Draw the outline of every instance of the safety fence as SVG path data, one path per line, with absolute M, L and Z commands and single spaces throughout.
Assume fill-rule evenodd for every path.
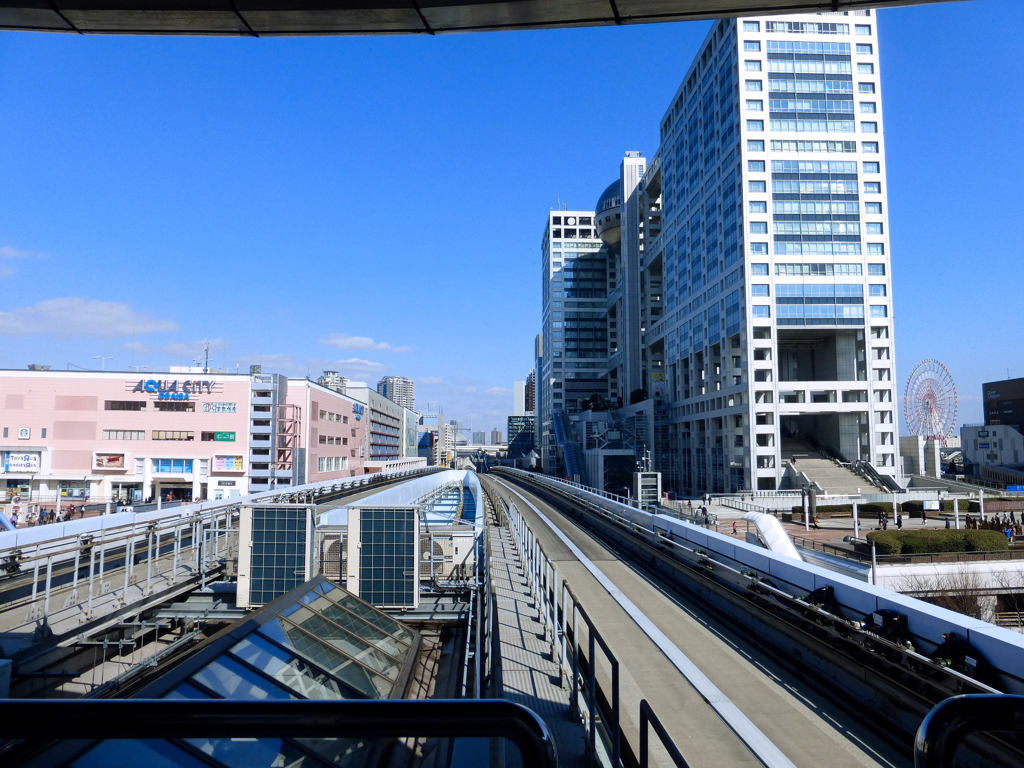
M 557 660 L 562 675 L 570 687 L 570 714 L 580 719 L 586 727 L 587 751 L 591 764 L 623 765 L 619 685 L 620 663 L 582 604 L 554 564 L 514 503 L 506 504 L 503 500 L 504 512 L 521 558 L 530 589 L 551 647 L 552 658 Z M 687 766 L 649 705 L 643 700 L 640 710 L 642 749 L 641 768 L 648 766 L 647 731 L 650 724 L 665 750 L 678 768 Z

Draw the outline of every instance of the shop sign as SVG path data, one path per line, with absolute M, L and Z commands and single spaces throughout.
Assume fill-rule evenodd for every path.
M 40 472 L 40 453 L 36 452 L 6 452 L 4 462 L 4 472 Z
M 214 471 L 224 472 L 243 471 L 243 456 L 239 455 L 214 455 Z
M 214 432 L 214 441 L 221 441 L 234 442 L 236 439 L 236 432 Z
M 18 440 L 27 440 L 31 438 L 31 428 L 26 427 L 22 427 L 18 429 Z
M 191 395 L 212 394 L 214 382 L 210 380 L 156 380 L 152 379 L 146 380 L 140 379 L 131 392 L 145 392 L 157 395 L 159 400 L 189 400 Z
M 353 403 L 353 411 L 355 415 L 356 420 L 361 420 L 364 412 L 364 406 L 359 403 Z
M 125 466 L 125 454 L 121 453 L 98 453 L 94 455 L 94 469 L 123 469 Z
M 232 480 L 219 480 L 217 484 L 219 488 L 220 487 L 232 487 L 236 486 L 236 481 Z
M 207 402 L 202 404 L 202 412 L 217 413 L 237 413 L 237 404 L 233 402 Z

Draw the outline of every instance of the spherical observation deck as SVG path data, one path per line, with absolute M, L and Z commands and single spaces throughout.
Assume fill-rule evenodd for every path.
M 617 179 L 604 190 L 595 206 L 597 230 L 599 237 L 608 245 L 617 245 L 621 238 L 621 225 L 622 205 L 621 182 Z

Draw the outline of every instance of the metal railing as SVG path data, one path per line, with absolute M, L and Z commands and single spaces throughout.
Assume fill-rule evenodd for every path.
M 514 503 L 504 509 L 517 548 L 520 552 L 528 582 L 539 607 L 539 615 L 552 644 L 552 657 L 557 660 L 562 673 L 571 686 L 570 713 L 581 718 L 586 725 L 588 753 L 592 761 L 597 759 L 598 737 L 606 750 L 612 766 L 623 764 L 621 738 L 619 675 L 620 664 L 612 650 L 600 633 L 579 599 L 560 575 Z M 646 747 L 648 722 L 678 766 L 686 766 L 663 726 L 647 702 L 643 701 L 640 708 L 641 728 L 641 753 Z M 609 667 L 608 691 L 604 691 L 597 673 L 598 662 L 597 651 L 599 647 Z M 581 652 L 583 626 L 586 632 L 587 652 L 585 657 Z M 646 768 L 646 752 L 639 765 Z
M 0 738 L 19 740 L 0 748 L 0 762 L 17 765 L 26 752 L 46 747 L 58 733 L 61 740 L 205 738 L 327 738 L 350 739 L 421 737 L 425 738 L 503 738 L 512 741 L 520 751 L 523 765 L 557 768 L 557 757 L 552 737 L 542 719 L 530 709 L 506 700 L 296 700 L 280 701 L 111 699 L 107 700 L 58 700 L 0 700 Z
M 915 737 L 914 760 L 915 768 L 943 768 L 953 764 L 953 755 L 957 748 L 967 737 L 982 732 L 1009 731 L 1019 736 L 1024 734 L 1024 696 L 995 694 L 973 694 L 952 697 L 941 702 L 928 713 L 922 722 Z
M 642 768 L 646 768 L 649 764 L 649 727 L 653 728 L 662 745 L 677 768 L 689 768 L 688 764 L 668 735 L 666 730 L 645 698 L 640 701 L 640 732 L 639 763 Z

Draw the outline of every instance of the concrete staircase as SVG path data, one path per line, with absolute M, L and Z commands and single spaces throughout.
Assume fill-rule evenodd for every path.
M 848 468 L 818 454 L 816 450 L 801 441 L 791 438 L 785 438 L 782 443 L 782 460 L 784 465 L 791 464 L 796 471 L 805 474 L 809 480 L 815 483 L 829 494 L 855 494 L 859 492 L 870 492 L 875 490 L 871 483 Z

